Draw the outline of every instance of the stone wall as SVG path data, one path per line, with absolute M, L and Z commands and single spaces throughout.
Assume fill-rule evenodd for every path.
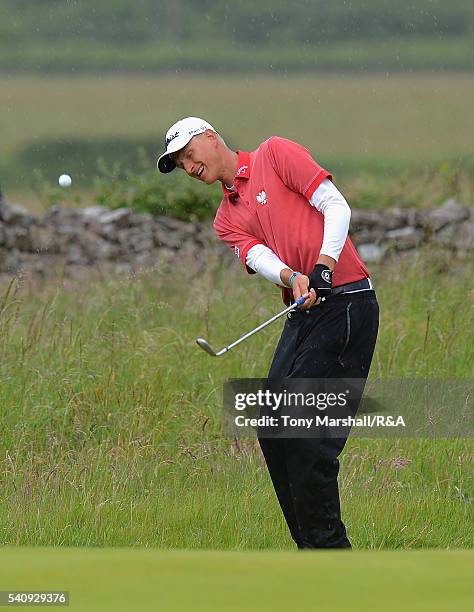
M 430 244 L 453 252 L 459 255 L 467 255 L 474 247 L 474 206 L 462 206 L 453 199 L 449 199 L 441 207 L 430 209 L 399 208 L 375 210 L 353 209 L 351 219 L 350 234 L 362 258 L 369 263 L 382 260 L 391 254 L 412 250 L 425 244 Z
M 46 275 L 58 262 L 66 268 L 96 266 L 103 263 L 117 271 L 128 271 L 154 265 L 162 257 L 169 259 L 186 255 L 199 258 L 203 248 L 210 246 L 230 262 L 235 257 L 228 248 L 217 240 L 210 222 L 190 224 L 167 217 L 154 217 L 148 214 L 139 214 L 127 208 L 112 210 L 99 206 L 75 209 L 54 207 L 41 216 L 34 216 L 21 206 L 0 199 L 0 274 L 11 274 L 22 271 Z M 460 254 L 470 254 L 474 247 L 474 206 L 467 207 L 449 199 L 442 207 L 431 209 L 352 209 L 350 234 L 365 262 L 379 262 L 395 253 L 406 252 L 430 243 Z

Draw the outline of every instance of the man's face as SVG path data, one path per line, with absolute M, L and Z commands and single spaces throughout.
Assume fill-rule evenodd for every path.
M 172 157 L 178 167 L 185 170 L 190 177 L 203 181 L 207 184 L 211 184 L 219 179 L 220 167 L 220 157 L 218 154 L 216 137 L 212 131 L 208 130 L 203 134 L 199 135 L 192 138 L 184 148 L 172 155 Z

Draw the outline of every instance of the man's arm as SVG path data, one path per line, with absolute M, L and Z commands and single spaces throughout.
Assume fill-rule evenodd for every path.
M 252 247 L 247 253 L 246 262 L 247 266 L 251 268 L 271 282 L 281 286 L 292 288 L 294 298 L 297 299 L 303 295 L 307 298 L 305 302 L 300 308 L 304 309 L 308 308 L 314 304 L 316 300 L 316 295 L 314 290 L 308 291 L 309 278 L 302 274 L 294 276 L 294 271 L 278 258 L 276 254 L 268 247 L 261 244 Z
M 309 276 L 309 286 L 315 289 L 320 298 L 330 294 L 332 286 L 332 272 L 338 260 L 347 238 L 351 214 L 351 211 L 345 199 L 336 187 L 326 178 L 314 192 L 309 201 L 324 217 L 323 242 L 318 259 L 313 270 Z
M 246 264 L 255 271 L 271 282 L 278 285 L 284 284 L 282 285 L 289 287 L 288 283 L 283 281 L 281 274 L 283 271 L 288 270 L 291 276 L 292 272 L 286 264 L 280 260 L 276 254 L 268 247 L 262 244 L 257 244 L 247 251 Z
M 214 219 L 213 226 L 218 238 L 228 246 L 241 261 L 247 273 L 254 274 L 255 270 L 247 265 L 246 260 L 249 250 L 256 245 L 263 245 L 262 241 L 244 230 L 231 224 L 219 208 Z
M 329 179 L 325 179 L 313 193 L 309 201 L 311 205 L 324 215 L 324 225 L 323 242 L 317 264 L 321 263 L 333 270 L 338 260 L 347 238 L 351 215 L 350 207 L 344 197 Z

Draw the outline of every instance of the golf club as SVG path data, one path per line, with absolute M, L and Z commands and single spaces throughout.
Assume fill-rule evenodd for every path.
M 217 357 L 221 356 L 240 343 L 287 313 L 304 303 L 307 298 L 299 297 L 294 303 L 284 310 L 272 317 L 271 318 L 232 343 L 218 351 L 215 351 L 207 341 L 203 338 L 197 338 L 196 343 L 211 356 Z

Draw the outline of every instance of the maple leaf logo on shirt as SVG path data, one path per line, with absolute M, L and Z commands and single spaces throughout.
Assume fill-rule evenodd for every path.
M 261 204 L 263 205 L 267 203 L 267 196 L 265 192 L 265 191 L 262 190 L 256 197 L 257 201 Z

